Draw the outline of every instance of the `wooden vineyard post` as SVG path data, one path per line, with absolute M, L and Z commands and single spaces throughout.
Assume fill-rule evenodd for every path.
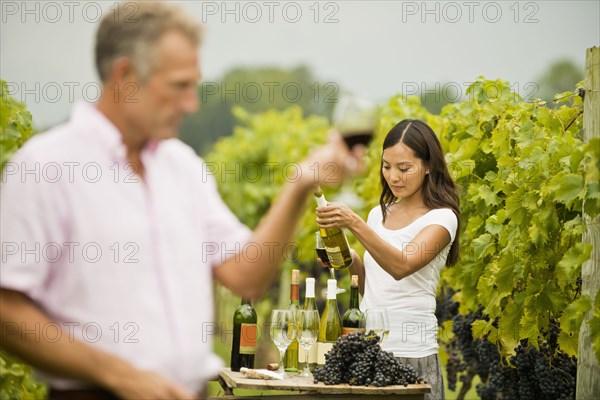
M 591 312 L 588 312 L 582 323 L 579 335 L 576 398 L 579 400 L 600 399 L 600 366 L 592 349 L 591 333 L 588 322 L 591 317 Z M 585 90 L 583 119 L 584 139 L 587 144 L 593 138 L 600 138 L 600 47 L 593 47 L 586 50 L 585 78 L 584 85 Z M 592 219 L 586 214 L 584 205 L 583 217 L 586 225 L 586 230 L 583 235 L 583 242 L 593 244 L 591 258 L 582 265 L 582 295 L 588 295 L 594 302 L 594 297 L 600 288 L 600 215 Z

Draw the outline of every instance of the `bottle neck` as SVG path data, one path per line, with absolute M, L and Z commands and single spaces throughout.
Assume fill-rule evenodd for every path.
M 291 285 L 290 296 L 290 303 L 293 304 L 298 304 L 299 302 L 299 285 L 297 284 L 292 283 Z
M 338 310 L 337 300 L 334 298 L 332 299 L 327 299 L 327 301 L 325 305 L 325 308 L 327 308 L 331 310 Z
M 307 297 L 305 298 L 304 309 L 307 310 L 311 310 L 316 309 L 315 297 Z
M 315 199 L 319 207 L 327 206 L 327 201 L 325 198 L 325 197 L 321 191 L 315 193 Z
M 352 285 L 354 286 L 351 286 L 350 297 L 350 301 L 349 308 L 352 309 L 358 309 L 359 307 L 359 288 L 360 287 Z
M 327 290 L 327 300 L 336 300 L 337 282 L 337 281 L 333 279 L 329 279 L 328 281 Z
M 251 299 L 247 298 L 242 298 L 241 303 L 241 305 L 251 305 Z

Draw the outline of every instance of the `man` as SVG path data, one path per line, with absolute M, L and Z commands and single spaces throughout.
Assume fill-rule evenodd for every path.
M 76 388 L 86 398 L 99 394 L 89 388 L 102 388 L 120 398 L 192 399 L 220 369 L 221 362 L 212 352 L 207 327 L 212 320 L 212 282 L 213 278 L 240 296 L 257 298 L 271 284 L 313 185 L 327 177 L 338 183 L 359 164 L 359 154 L 351 154 L 337 136 L 300 164 L 301 180 L 287 184 L 254 233 L 241 224 L 218 197 L 213 177 L 205 174 L 202 161 L 186 146 L 174 138 L 183 116 L 198 110 L 199 55 L 200 27 L 177 7 L 161 2 L 122 3 L 103 18 L 97 34 L 96 64 L 104 89 L 97 105 L 77 104 L 68 123 L 32 138 L 12 160 L 10 172 L 7 167 L 1 192 L 1 221 L 2 258 L 0 299 L 2 331 L 2 346 L 37 368 L 50 385 L 52 398 L 70 398 Z M 243 256 L 250 242 L 254 251 L 252 258 Z

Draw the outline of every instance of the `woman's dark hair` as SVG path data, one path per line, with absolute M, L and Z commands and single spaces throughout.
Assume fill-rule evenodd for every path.
M 449 208 L 454 212 L 458 221 L 458 225 L 455 239 L 450 249 L 446 264 L 453 265 L 458 261 L 460 256 L 459 245 L 460 219 L 459 198 L 455 184 L 451 177 L 445 161 L 440 142 L 431 128 L 423 121 L 412 119 L 405 119 L 392 128 L 384 140 L 382 151 L 401 142 L 413 151 L 415 157 L 421 159 L 430 172 L 425 175 L 423 184 L 424 204 L 430 209 Z M 386 217 L 388 207 L 397 200 L 384 177 L 382 170 L 383 162 L 382 158 L 380 169 L 380 177 L 383 190 L 380 197 L 380 203 L 384 222 Z

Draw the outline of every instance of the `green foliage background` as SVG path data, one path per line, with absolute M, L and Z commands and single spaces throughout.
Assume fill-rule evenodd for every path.
M 339 86 L 332 82 L 318 82 L 308 67 L 299 66 L 295 68 L 287 69 L 268 67 L 241 67 L 230 70 L 217 80 L 212 82 L 204 82 L 197 88 L 201 106 L 198 112 L 186 118 L 180 130 L 180 138 L 202 155 L 206 155 L 218 138 L 231 135 L 237 122 L 236 117 L 232 111 L 235 107 L 240 107 L 250 112 L 255 113 L 277 110 L 282 111 L 294 105 L 303 109 L 306 115 L 314 115 L 329 116 L 340 90 Z
M 33 135 L 34 131 L 32 123 L 32 117 L 25 104 L 13 98 L 9 95 L 6 82 L 0 79 L 0 169 L 3 169 L 5 164 L 16 151 L 27 139 Z
M 592 217 L 600 213 L 600 199 L 598 181 L 600 143 L 595 140 L 587 145 L 582 142 L 582 100 L 573 93 L 561 93 L 556 96 L 563 104 L 551 109 L 542 102 L 528 103 L 511 90 L 508 81 L 480 79 L 469 87 L 466 101 L 445 106 L 440 115 L 429 114 L 417 98 L 393 97 L 382 107 L 376 137 L 367 154 L 368 175 L 353 182 L 354 191 L 364 200 L 364 207 L 355 210 L 363 217 L 377 204 L 380 192 L 379 175 L 380 148 L 385 135 L 393 125 L 405 118 L 418 118 L 427 122 L 439 136 L 452 174 L 461 189 L 461 238 L 462 260 L 456 267 L 444 269 L 441 286 L 454 289 L 463 314 L 482 306 L 490 321 L 478 321 L 473 328 L 475 338 L 485 337 L 498 345 L 503 355 L 512 354 L 520 339 L 528 339 L 531 345 L 538 346 L 537 338 L 545 336 L 551 318 L 560 321 L 559 345 L 567 354 L 576 356 L 579 327 L 585 313 L 592 308 L 590 298 L 581 296 L 577 280 L 581 275 L 581 264 L 590 257 L 591 246 L 582 245 L 582 236 L 585 226 L 581 216 L 584 204 L 586 213 Z M 207 158 L 228 170 L 243 170 L 246 164 L 278 161 L 281 166 L 298 161 L 325 138 L 326 122 L 312 118 L 303 119 L 298 110 L 291 109 L 284 112 L 253 115 L 238 112 L 240 123 L 233 136 L 221 140 Z M 284 182 L 282 169 L 275 169 L 274 178 L 250 183 L 243 174 L 217 180 L 225 201 L 244 223 L 254 226 L 268 208 Z M 309 207 L 297 233 L 298 248 L 292 261 L 306 267 L 306 275 L 314 273 L 310 266 L 313 256 L 314 207 Z M 593 339 L 596 355 L 600 360 L 600 339 L 596 328 Z M 441 330 L 442 341 L 452 336 L 451 327 L 445 323 Z M 596 304 L 591 324 L 597 323 L 599 312 Z M 350 236 L 351 245 L 360 250 L 360 245 Z
M 593 309 L 591 324 L 595 353 L 600 360 L 600 295 L 593 306 L 590 298 L 581 296 L 576 280 L 581 274 L 581 265 L 590 255 L 591 247 L 582 245 L 581 239 L 585 226 L 581 216 L 583 208 L 592 217 L 600 212 L 599 176 L 600 144 L 597 140 L 585 145 L 581 139 L 582 101 L 571 92 L 556 95 L 564 103 L 555 109 L 542 104 L 526 102 L 510 90 L 508 82 L 480 78 L 468 89 L 466 101 L 445 106 L 439 115 L 432 115 L 416 98 L 394 97 L 382 106 L 376 136 L 367 153 L 368 174 L 350 183 L 355 193 L 363 199 L 364 205 L 355 210 L 363 217 L 377 203 L 379 195 L 379 164 L 381 143 L 388 130 L 403 118 L 419 118 L 429 123 L 440 138 L 452 174 L 461 189 L 461 247 L 464 259 L 456 266 L 443 271 L 441 286 L 455 289 L 462 313 L 482 307 L 491 322 L 479 321 L 473 328 L 474 337 L 485 337 L 497 344 L 504 354 L 511 354 L 520 339 L 530 339 L 530 344 L 536 346 L 552 318 L 560 321 L 559 345 L 566 353 L 576 355 L 579 326 L 586 312 Z M 325 141 L 329 127 L 327 119 L 321 116 L 305 116 L 300 106 L 253 114 L 238 107 L 234 112 L 237 122 L 232 136 L 220 140 L 205 159 L 215 172 L 222 197 L 242 221 L 251 227 L 256 226 L 286 181 L 295 180 L 295 165 L 315 147 Z M 297 247 L 286 261 L 281 280 L 258 306 L 264 315 L 274 303 L 286 304 L 288 268 L 299 266 L 305 275 L 315 275 L 313 234 L 316 225 L 312 206 L 307 208 L 296 233 Z M 9 97 L 2 82 L 0 149 L 2 165 L 33 132 L 30 115 L 23 104 Z M 45 389 L 33 381 L 28 369 L 1 354 L 0 389 L 1 398 L 42 397 Z M 219 322 L 228 322 L 238 300 L 218 288 Z M 451 329 L 445 324 L 441 329 L 442 341 L 451 336 Z M 348 237 L 360 253 L 360 246 L 354 238 Z M 330 199 L 337 193 L 331 190 L 325 193 Z M 341 286 L 347 284 L 347 277 L 343 276 Z
M 34 134 L 31 115 L 26 109 L 26 105 L 9 96 L 5 80 L 0 80 L 0 167 L 2 171 L 5 164 L 19 147 L 30 137 Z M 38 399 L 46 398 L 46 387 L 33 379 L 30 368 L 5 352 L 0 350 L 0 399 L 5 400 Z

